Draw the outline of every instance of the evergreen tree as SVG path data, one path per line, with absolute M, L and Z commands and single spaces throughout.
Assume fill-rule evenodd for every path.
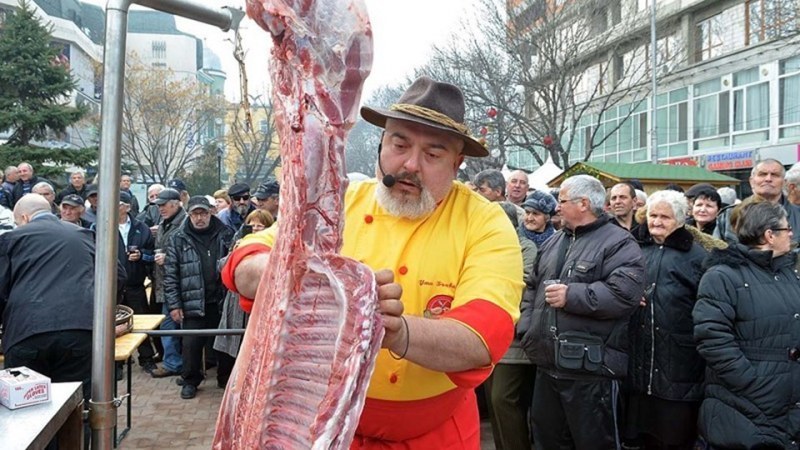
M 83 107 L 73 107 L 69 105 L 70 94 L 77 86 L 70 73 L 68 65 L 60 62 L 59 57 L 60 51 L 51 45 L 52 37 L 52 24 L 44 25 L 39 21 L 31 4 L 26 0 L 21 0 L 18 10 L 8 16 L 0 31 L 0 124 L 0 130 L 7 130 L 11 133 L 7 144 L 0 146 L 0 165 L 15 164 L 24 161 L 32 163 L 37 173 L 42 175 L 63 173 L 63 168 L 56 166 L 60 164 L 85 167 L 97 158 L 97 148 L 74 150 L 44 148 L 31 145 L 31 140 L 45 140 L 54 133 L 64 133 L 68 127 L 82 118 L 88 111 Z
M 67 66 L 58 62 L 59 51 L 50 45 L 52 38 L 52 25 L 42 25 L 34 14 L 34 10 L 27 0 L 21 0 L 19 10 L 9 16 L 0 32 L 0 87 L 0 129 L 11 129 L 10 145 L 28 145 L 32 139 L 45 139 L 49 130 L 62 134 L 67 127 L 76 122 L 85 114 L 85 109 L 68 106 L 69 95 L 76 86 Z

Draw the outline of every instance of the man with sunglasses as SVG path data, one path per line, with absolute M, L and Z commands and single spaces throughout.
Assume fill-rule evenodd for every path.
M 232 230 L 237 231 L 244 223 L 245 219 L 249 213 L 256 209 L 250 199 L 250 186 L 244 183 L 237 183 L 228 188 L 228 194 L 231 199 L 231 205 L 226 209 L 220 212 L 218 216 L 221 221 Z

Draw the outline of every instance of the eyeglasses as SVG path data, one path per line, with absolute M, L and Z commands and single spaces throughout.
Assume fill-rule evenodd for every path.
M 789 225 L 786 226 L 788 227 L 780 228 L 774 228 L 770 229 L 774 232 L 779 231 L 787 231 L 791 232 L 793 231 L 791 226 Z
M 248 195 L 245 195 L 241 196 L 233 196 L 231 197 L 233 201 L 246 201 L 250 199 L 250 196 Z

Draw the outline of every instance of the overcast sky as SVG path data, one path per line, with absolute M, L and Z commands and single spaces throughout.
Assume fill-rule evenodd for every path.
M 453 31 L 457 30 L 463 17 L 473 8 L 473 0 L 366 0 L 373 28 L 375 50 L 372 73 L 366 82 L 363 98 L 367 98 L 371 91 L 383 85 L 401 82 L 414 68 L 426 63 L 432 46 L 437 43 L 444 43 Z M 254 95 L 267 92 L 266 84 L 268 79 L 267 63 L 269 54 L 270 36 L 247 17 L 242 22 L 243 45 L 247 54 L 246 62 L 250 93 Z M 239 100 L 238 67 L 232 55 L 233 45 L 226 40 L 233 38 L 233 32 L 224 33 L 214 27 L 183 19 L 177 18 L 178 28 L 201 38 L 220 58 L 227 74 L 226 97 L 232 100 Z M 213 5 L 244 6 L 244 0 L 196 0 Z M 102 6 L 106 5 L 103 0 L 87 0 Z

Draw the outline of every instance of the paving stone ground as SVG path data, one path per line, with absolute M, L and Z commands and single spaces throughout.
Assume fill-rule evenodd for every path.
M 207 450 L 211 447 L 217 415 L 224 391 L 216 386 L 216 369 L 209 369 L 206 380 L 201 385 L 194 399 L 184 400 L 180 398 L 180 387 L 175 384 L 176 377 L 153 379 L 137 365 L 133 365 L 133 395 L 132 428 L 119 446 L 120 450 L 147 449 L 170 449 Z M 482 450 L 495 450 L 488 421 L 482 424 Z M 118 425 L 123 429 L 127 415 L 124 403 L 118 410 Z M 120 394 L 125 391 L 125 380 L 119 383 Z

